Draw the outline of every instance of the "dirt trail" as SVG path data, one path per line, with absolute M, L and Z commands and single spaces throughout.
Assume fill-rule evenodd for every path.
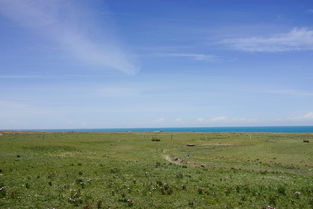
M 176 159 L 178 160 L 173 159 L 168 155 L 163 155 L 163 158 L 169 162 L 179 165 L 182 165 L 183 164 L 181 159 L 177 158 Z
M 208 143 L 206 144 L 202 144 L 198 146 L 235 146 L 233 144 L 221 143 Z
M 201 163 L 195 162 L 189 162 L 179 158 L 178 157 L 172 158 L 168 155 L 165 155 L 167 154 L 161 156 L 167 161 L 174 164 L 179 165 L 184 165 L 192 167 L 203 167 L 201 168 L 207 167 L 207 166 Z

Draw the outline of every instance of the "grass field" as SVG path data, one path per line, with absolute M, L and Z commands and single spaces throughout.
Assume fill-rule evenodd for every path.
M 11 132 L 0 135 L 0 208 L 20 209 L 25 208 L 54 208 L 58 209 L 69 208 L 112 208 L 212 208 L 216 209 L 227 208 L 265 208 L 269 205 L 278 209 L 313 208 L 313 134 L 276 134 L 254 133 L 74 133 L 17 133 Z M 310 140 L 310 143 L 304 143 L 303 140 Z M 152 141 L 153 138 L 161 141 Z M 185 146 L 189 144 L 195 146 Z

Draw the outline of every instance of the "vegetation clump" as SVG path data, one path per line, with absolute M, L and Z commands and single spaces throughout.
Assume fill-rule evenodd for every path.
M 156 142 L 160 142 L 161 141 L 160 138 L 153 136 L 151 139 L 151 141 Z

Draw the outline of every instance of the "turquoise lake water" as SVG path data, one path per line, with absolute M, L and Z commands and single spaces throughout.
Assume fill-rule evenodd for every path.
M 41 131 L 64 132 L 160 132 L 158 131 L 165 132 L 258 132 L 281 133 L 313 133 L 313 126 L 266 126 L 262 127 L 196 127 L 174 128 L 119 128 L 103 129 L 99 128 L 95 129 L 33 129 L 28 131 Z

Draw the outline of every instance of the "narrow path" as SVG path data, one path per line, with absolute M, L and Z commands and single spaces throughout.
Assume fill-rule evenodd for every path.
M 184 165 L 192 167 L 203 167 L 201 168 L 207 167 L 207 166 L 201 163 L 193 162 L 189 162 L 179 158 L 178 157 L 172 158 L 168 155 L 164 154 L 165 155 L 162 155 L 165 160 L 171 163 L 178 165 Z
M 179 165 L 183 165 L 182 160 L 178 159 L 180 158 L 175 158 L 178 160 L 173 159 L 168 155 L 163 155 L 163 158 L 169 162 Z

